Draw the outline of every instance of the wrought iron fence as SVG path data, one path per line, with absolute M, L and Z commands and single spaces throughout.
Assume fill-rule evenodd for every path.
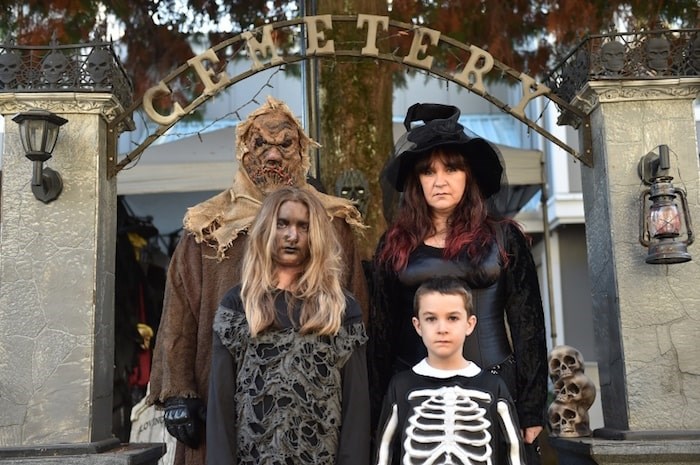
M 46 46 L 28 46 L 0 43 L 0 93 L 5 92 L 108 92 L 114 94 L 123 105 L 127 106 L 133 101 L 133 87 L 110 42 L 97 42 L 74 45 L 57 45 L 53 39 L 51 44 Z
M 604 34 L 587 36 L 573 51 L 568 54 L 546 79 L 545 83 L 564 101 L 571 102 L 577 92 L 583 88 L 586 82 L 593 80 L 635 80 L 664 79 L 680 77 L 700 77 L 700 29 L 677 29 L 675 30 L 659 30 Z

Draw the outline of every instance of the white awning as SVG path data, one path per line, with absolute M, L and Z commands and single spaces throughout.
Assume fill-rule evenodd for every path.
M 506 167 L 506 173 L 509 185 L 538 185 L 544 183 L 543 174 L 543 166 L 544 160 L 542 151 L 517 148 L 496 144 L 503 156 Z
M 119 195 L 177 192 L 210 191 L 221 191 L 231 186 L 237 166 L 234 152 L 235 138 L 235 127 L 228 127 L 212 131 L 196 134 L 169 142 L 149 146 L 142 154 L 138 162 L 131 164 L 117 174 L 117 190 Z

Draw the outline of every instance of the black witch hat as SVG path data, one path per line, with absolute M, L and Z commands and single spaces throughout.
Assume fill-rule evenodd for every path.
M 484 197 L 488 198 L 500 190 L 503 171 L 503 165 L 496 149 L 485 139 L 467 134 L 464 127 L 458 121 L 461 111 L 455 106 L 439 104 L 425 104 L 417 103 L 408 108 L 404 123 L 407 132 L 399 139 L 394 148 L 393 156 L 384 169 L 382 175 L 396 190 L 402 192 L 407 178 L 410 174 L 415 164 L 422 156 L 430 154 L 435 148 L 454 149 L 464 156 Z M 411 123 L 422 120 L 425 124 L 411 128 Z

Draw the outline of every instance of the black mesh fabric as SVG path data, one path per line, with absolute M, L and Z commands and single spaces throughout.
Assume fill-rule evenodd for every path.
M 213 328 L 231 353 L 238 368 L 234 395 L 236 402 L 238 460 L 240 465 L 275 464 L 334 464 L 337 450 L 341 416 L 341 370 L 357 346 L 365 342 L 367 338 L 362 324 L 343 326 L 336 336 L 302 335 L 292 328 L 267 331 L 254 338 L 250 337 L 244 313 L 220 308 Z

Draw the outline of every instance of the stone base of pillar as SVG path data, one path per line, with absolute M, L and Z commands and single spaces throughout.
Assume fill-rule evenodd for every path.
M 594 437 L 576 438 L 549 438 L 550 445 L 556 451 L 558 459 L 558 465 L 613 465 L 630 464 L 661 465 L 682 464 L 686 465 L 700 464 L 700 431 L 695 430 L 683 431 L 622 431 L 603 428 L 594 432 Z
M 161 443 L 129 444 L 121 444 L 117 438 L 97 442 L 82 444 L 66 444 L 14 447 L 0 447 L 0 464 L 5 465 L 139 465 L 156 465 L 158 461 L 166 451 L 165 444 Z

